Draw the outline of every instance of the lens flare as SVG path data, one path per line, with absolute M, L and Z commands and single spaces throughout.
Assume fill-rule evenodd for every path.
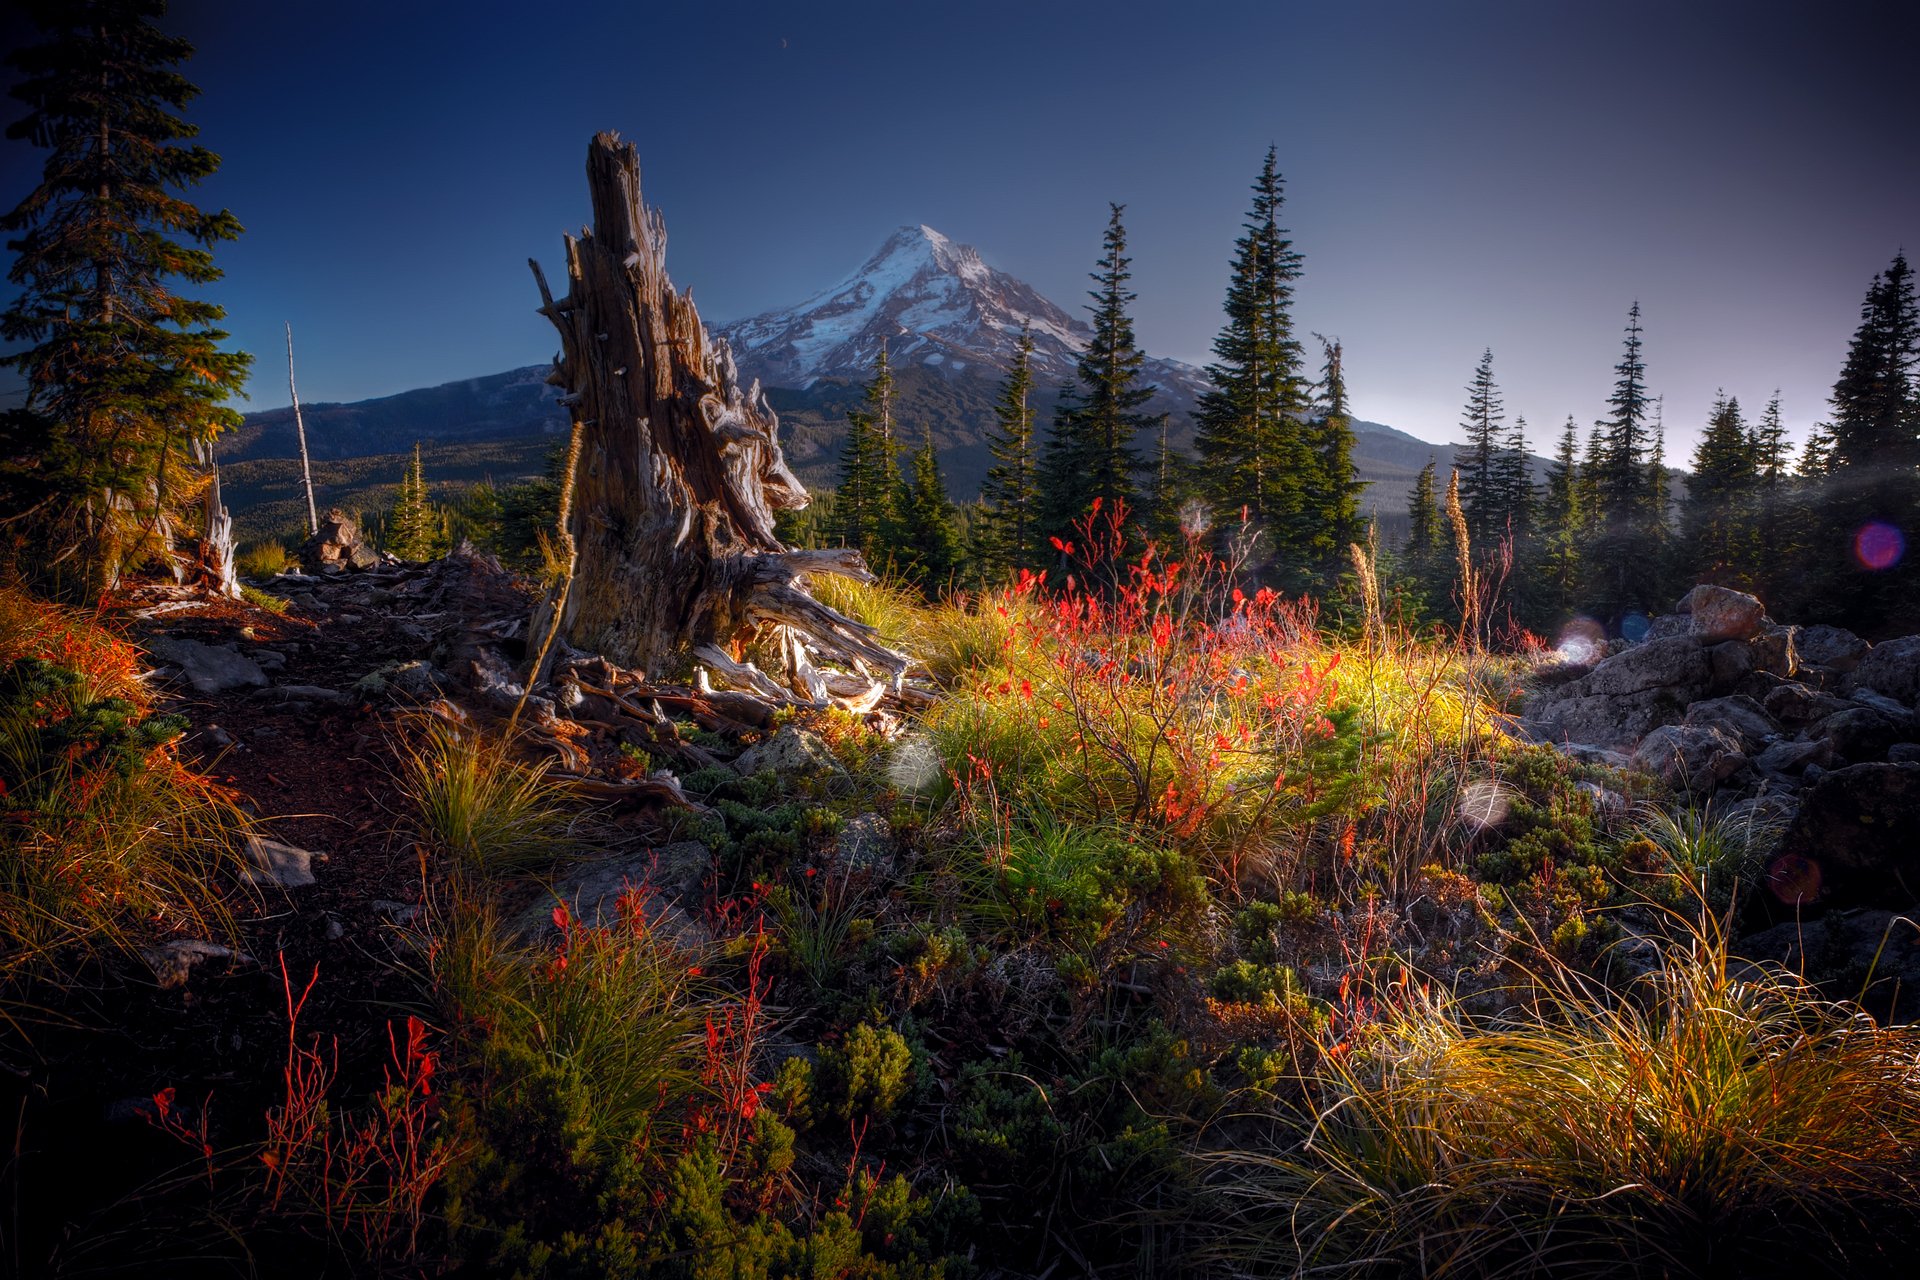
M 1604 655 L 1605 632 L 1600 623 L 1591 618 L 1582 616 L 1573 619 L 1560 630 L 1555 655 L 1562 661 L 1570 663 L 1584 663 L 1596 661 Z
M 1854 553 L 1860 564 L 1873 571 L 1883 571 L 1894 567 L 1900 560 L 1904 552 L 1904 536 L 1898 528 L 1888 523 L 1876 521 L 1865 524 L 1854 537 Z
M 1627 613 L 1621 620 L 1620 627 L 1622 636 L 1631 643 L 1639 643 L 1645 639 L 1651 628 L 1651 619 L 1645 614 L 1636 611 Z
M 1487 781 L 1474 781 L 1461 788 L 1459 799 L 1459 815 L 1462 822 L 1474 832 L 1497 828 L 1505 822 L 1510 812 L 1510 802 L 1507 789 L 1497 782 Z

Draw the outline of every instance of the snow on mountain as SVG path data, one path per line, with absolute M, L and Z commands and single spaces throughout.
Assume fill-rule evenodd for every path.
M 985 263 L 973 247 L 956 243 L 927 225 L 911 225 L 898 228 L 864 264 L 837 283 L 797 305 L 717 327 L 716 334 L 730 342 L 743 373 L 771 386 L 807 388 L 820 378 L 866 379 L 883 340 L 896 369 L 916 364 L 944 372 L 997 375 L 1010 364 L 1023 326 L 1033 334 L 1036 379 L 1054 383 L 1072 377 L 1076 360 L 1092 335 L 1090 328 L 1021 281 Z M 1182 362 L 1149 358 L 1144 378 L 1189 404 L 1207 385 L 1203 372 Z

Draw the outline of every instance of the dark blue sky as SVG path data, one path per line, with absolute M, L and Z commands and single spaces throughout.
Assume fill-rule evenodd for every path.
M 1525 413 L 1541 450 L 1570 412 L 1584 428 L 1603 411 L 1628 304 L 1642 302 L 1652 389 L 1665 395 L 1673 458 L 1683 462 L 1718 386 L 1757 410 L 1778 386 L 1796 437 L 1821 416 L 1869 279 L 1903 246 L 1920 252 L 1920 22 L 1911 3 L 1117 3 L 454 3 L 177 0 L 167 23 L 200 48 L 186 71 L 205 91 L 192 114 L 226 165 L 198 197 L 233 209 L 249 232 L 219 254 L 234 337 L 257 357 L 250 408 L 286 403 L 280 325 L 294 322 L 304 400 L 351 400 L 544 360 L 556 349 L 524 263 L 533 254 L 553 269 L 561 234 L 585 219 L 584 146 L 594 129 L 612 128 L 638 143 L 649 199 L 665 209 L 672 273 L 714 320 L 795 302 L 855 267 L 897 224 L 927 222 L 1068 306 L 1079 306 L 1111 199 L 1128 203 L 1141 341 L 1153 353 L 1205 361 L 1249 184 L 1270 141 L 1288 181 L 1287 221 L 1307 262 L 1296 305 L 1299 327 L 1343 339 L 1357 412 L 1435 440 L 1450 438 L 1480 349 L 1491 346 L 1510 413 Z M 0 200 L 10 205 L 36 181 L 40 153 L 8 144 Z

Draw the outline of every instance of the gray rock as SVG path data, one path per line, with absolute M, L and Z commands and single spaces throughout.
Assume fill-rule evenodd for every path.
M 1713 644 L 1706 651 L 1709 675 L 1706 687 L 1717 693 L 1726 693 L 1731 691 L 1756 669 L 1758 658 L 1751 644 L 1744 641 L 1732 640 Z
M 1556 750 L 1576 762 L 1618 769 L 1630 768 L 1631 763 L 1631 752 L 1616 750 L 1587 743 L 1569 741 L 1552 744 Z
M 1725 732 L 1739 743 L 1742 751 L 1750 754 L 1764 743 L 1780 734 L 1782 728 L 1759 704 L 1749 697 L 1734 695 L 1692 703 L 1681 721 L 1682 725 L 1715 727 Z
M 1693 588 L 1680 603 L 1682 612 L 1690 614 L 1689 632 L 1703 643 L 1748 639 L 1759 633 L 1766 620 L 1765 608 L 1758 599 L 1748 594 L 1709 584 L 1702 584 Z
M 174 989 L 186 985 L 194 969 L 209 960 L 230 959 L 240 962 L 251 962 L 252 958 L 244 953 L 236 953 L 229 947 L 206 940 L 184 939 L 170 941 L 151 948 L 141 948 L 141 954 L 162 989 Z
M 849 820 L 837 835 L 836 856 L 850 867 L 860 869 L 875 867 L 885 862 L 891 857 L 894 848 L 893 831 L 886 818 L 877 812 L 867 812 Z
M 267 672 L 278 672 L 284 669 L 287 663 L 287 654 L 275 649 L 254 649 L 248 655 Z
M 424 659 L 386 664 L 360 678 L 352 687 L 356 698 L 395 697 L 416 700 L 437 697 L 447 678 Z
M 316 882 L 311 867 L 316 858 L 325 862 L 325 856 L 261 836 L 249 835 L 246 839 L 244 853 L 248 863 L 248 876 L 255 884 L 274 884 L 289 888 L 311 886 Z
M 1707 726 L 1674 725 L 1657 728 L 1643 740 L 1632 757 L 1632 767 L 1659 778 L 1671 788 L 1704 795 L 1746 765 L 1747 759 L 1734 738 L 1717 728 Z
M 1790 728 L 1799 728 L 1818 721 L 1849 708 L 1850 702 L 1835 695 L 1814 689 L 1802 683 L 1795 682 L 1780 686 L 1767 694 L 1763 702 L 1764 709 L 1784 726 Z
M 1810 763 L 1830 764 L 1833 756 L 1833 746 L 1822 738 L 1808 741 L 1780 741 L 1767 745 L 1753 760 L 1754 767 L 1764 774 L 1790 776 L 1798 773 Z
M 215 749 L 223 749 L 233 746 L 235 741 L 231 734 L 217 724 L 208 724 L 198 735 L 207 743 Z
M 235 645 L 214 646 L 186 638 L 156 637 L 148 646 L 153 655 L 178 668 L 196 693 L 208 695 L 239 687 L 266 687 L 269 678 L 257 662 L 239 653 Z
M 1884 760 L 1891 746 L 1911 736 L 1913 718 L 1909 714 L 1898 718 L 1878 708 L 1858 706 L 1823 719 L 1806 731 L 1806 736 L 1827 741 L 1836 757 L 1854 763 Z M 1916 832 L 1916 841 L 1920 843 L 1920 832 Z
M 1897 701 L 1868 688 L 1863 688 L 1855 691 L 1851 696 L 1851 701 L 1858 705 L 1876 710 L 1906 724 L 1915 720 L 1914 713 Z
M 713 943 L 713 933 L 682 905 L 691 900 L 712 867 L 712 852 L 698 842 L 677 842 L 643 854 L 605 858 L 579 866 L 555 883 L 520 918 L 518 932 L 529 938 L 552 938 L 559 932 L 553 913 L 563 903 L 571 919 L 593 927 L 607 927 L 621 922 L 622 903 L 631 894 L 656 935 L 689 950 L 699 950 Z
M 1753 670 L 1778 677 L 1790 678 L 1797 673 L 1801 662 L 1798 646 L 1799 627 L 1770 624 L 1748 641 L 1754 657 Z
M 1801 628 L 1796 639 L 1796 647 L 1802 661 L 1843 673 L 1852 671 L 1871 648 L 1870 643 L 1849 631 L 1823 623 Z
M 1644 642 L 1600 663 L 1585 677 L 1569 688 L 1579 688 L 1582 694 L 1614 697 L 1657 690 L 1688 691 L 1706 685 L 1709 673 L 1705 651 L 1694 638 L 1678 636 Z
M 1902 742 L 1889 747 L 1887 753 L 1887 760 L 1891 763 L 1920 763 L 1920 743 L 1912 742 Z
M 1592 803 L 1595 814 L 1605 823 L 1609 824 L 1623 820 L 1631 814 L 1631 802 L 1625 795 L 1590 781 L 1576 782 L 1576 789 L 1586 794 Z M 1630 762 L 1622 756 L 1621 767 L 1625 767 Z
M 823 739 L 811 731 L 790 724 L 778 730 L 773 737 L 743 752 L 732 764 L 744 777 L 770 771 L 781 776 L 808 776 L 829 775 L 845 777 L 845 772 Z
M 1920 704 L 1920 634 L 1890 640 L 1875 646 L 1861 658 L 1848 677 L 1847 688 L 1849 692 L 1870 689 L 1910 707 Z
M 386 899 L 374 899 L 369 906 L 373 913 L 396 924 L 404 925 L 413 923 L 422 913 L 421 904 L 409 903 Z
M 1691 619 L 1685 614 L 1658 615 L 1651 622 L 1645 640 L 1665 639 L 1669 637 L 1690 634 Z
M 1730 949 L 1734 954 L 1755 962 L 1778 965 L 1809 980 L 1833 982 L 1846 989 L 1831 993 L 1851 999 L 1863 991 L 1870 1009 L 1889 1001 L 1893 1018 L 1908 1022 L 1920 1013 L 1920 930 L 1911 919 L 1887 910 L 1865 908 L 1831 912 L 1816 921 L 1790 920 L 1737 941 Z
M 1628 750 L 1654 728 L 1678 721 L 1684 713 L 1684 701 L 1669 690 L 1655 689 L 1623 696 L 1591 695 L 1562 699 L 1529 708 L 1526 720 L 1529 730 L 1545 742 L 1586 744 L 1597 748 L 1624 748 Z
M 1799 811 L 1781 845 L 1783 854 L 1801 856 L 1819 865 L 1822 897 L 1839 904 L 1882 905 L 1902 910 L 1920 899 L 1920 763 L 1862 763 L 1824 773 L 1804 791 Z

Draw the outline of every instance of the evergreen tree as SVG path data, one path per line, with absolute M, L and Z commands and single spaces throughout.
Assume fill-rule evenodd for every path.
M 1504 440 L 1500 430 L 1504 420 L 1503 402 L 1492 374 L 1492 356 L 1490 348 L 1486 350 L 1467 389 L 1468 397 L 1461 424 L 1466 438 L 1466 448 L 1455 451 L 1453 465 L 1460 477 L 1460 499 L 1472 545 L 1483 551 L 1503 535 L 1505 489 L 1500 458 Z
M 1609 401 L 1613 414 L 1599 425 L 1598 450 L 1593 462 L 1595 532 L 1589 555 L 1592 602 L 1601 614 L 1616 622 L 1628 611 L 1649 606 L 1656 598 L 1661 585 L 1648 569 L 1659 549 L 1648 539 L 1656 508 L 1650 495 L 1649 416 L 1652 401 L 1647 389 L 1639 306 L 1636 300 L 1630 310 L 1622 358 L 1615 367 L 1616 383 Z
M 1526 545 L 1532 534 L 1536 502 L 1530 474 L 1526 438 L 1526 419 L 1518 415 L 1496 458 L 1495 480 L 1498 497 L 1498 536 L 1507 536 L 1517 548 Z
M 1145 358 L 1136 343 L 1128 306 L 1136 297 L 1126 286 L 1131 276 L 1121 204 L 1112 204 L 1109 224 L 1103 239 L 1104 253 L 1091 277 L 1099 287 L 1090 292 L 1093 335 L 1078 361 L 1078 389 L 1075 395 L 1062 397 L 1047 444 L 1043 470 L 1046 478 L 1047 533 L 1063 537 L 1099 498 L 1110 508 L 1124 502 L 1131 507 L 1138 461 L 1132 442 L 1144 419 L 1138 409 L 1151 397 L 1154 387 L 1137 385 Z
M 1752 578 L 1766 600 L 1774 601 L 1783 576 L 1783 566 L 1796 555 L 1797 546 L 1791 530 L 1801 522 L 1794 512 L 1795 487 L 1789 472 L 1790 458 L 1781 411 L 1780 392 L 1776 389 L 1760 421 L 1752 429 L 1749 440 L 1756 486 L 1752 515 L 1753 525 L 1750 539 L 1753 561 Z
M 1671 482 L 1664 460 L 1663 396 L 1655 399 L 1651 416 L 1649 457 L 1639 534 L 1645 551 L 1643 563 L 1645 575 L 1640 595 L 1641 606 L 1651 610 L 1656 602 L 1663 602 L 1670 593 L 1667 589 L 1674 569 L 1675 553 L 1672 537 L 1672 507 Z
M 1579 476 L 1577 428 L 1570 414 L 1565 426 L 1553 461 L 1546 471 L 1544 491 L 1539 511 L 1539 568 L 1543 586 L 1543 602 L 1556 622 L 1572 610 L 1581 573 L 1581 552 L 1586 523 L 1583 508 L 1583 491 Z
M 1856 540 L 1873 525 L 1888 525 L 1912 538 L 1920 534 L 1920 316 L 1911 269 L 1902 254 L 1870 283 L 1857 329 L 1831 397 L 1832 421 L 1809 440 L 1807 466 L 1821 476 L 1814 496 L 1808 554 L 1801 573 L 1810 586 L 1807 610 L 1870 634 L 1888 634 L 1920 627 L 1920 570 L 1913 555 L 1884 557 Z
M 440 518 L 429 500 L 420 446 L 416 441 L 412 458 L 402 478 L 398 498 L 385 523 L 384 549 L 401 560 L 420 561 L 431 558 L 440 532 Z
M 1409 534 L 1402 553 L 1406 570 L 1431 611 L 1443 612 L 1447 603 L 1446 583 L 1449 579 L 1445 568 L 1447 552 L 1443 543 L 1439 509 L 1436 497 L 1436 461 L 1432 457 L 1418 474 L 1409 498 Z
M 1279 563 L 1299 578 L 1306 538 L 1314 461 L 1305 432 L 1307 401 L 1302 349 L 1293 332 L 1291 303 L 1302 260 L 1278 222 L 1285 194 L 1272 147 L 1253 187 L 1254 199 L 1232 263 L 1225 305 L 1226 321 L 1213 346 L 1217 361 L 1206 368 L 1214 389 L 1202 396 L 1197 413 L 1197 445 L 1222 526 L 1234 523 L 1242 510 L 1271 539 Z
M 893 379 L 884 341 L 875 359 L 874 376 L 867 385 L 862 405 L 848 412 L 849 433 L 842 457 L 836 504 L 843 545 L 860 549 L 871 564 L 879 568 L 890 556 L 890 550 L 883 546 L 883 536 L 893 523 L 899 476 L 893 407 Z
M 1695 451 L 1682 514 L 1682 536 L 1693 580 L 1750 586 L 1752 502 L 1756 485 L 1754 450 L 1737 399 L 1722 392 L 1717 394 L 1706 428 Z
M 165 11 L 159 0 L 37 0 L 28 7 L 47 40 L 8 57 L 21 76 L 11 93 L 29 108 L 5 135 L 51 149 L 40 184 L 0 221 L 17 256 L 7 276 L 19 292 L 0 320 L 0 337 L 22 347 L 0 359 L 24 376 L 26 401 L 0 425 L 0 498 L 14 518 L 27 573 L 71 597 L 116 584 L 125 570 L 153 557 L 175 566 L 172 532 L 197 484 L 194 455 L 240 416 L 222 404 L 243 382 L 251 358 L 223 350 L 222 308 L 175 292 L 176 284 L 201 287 L 221 278 L 210 249 L 243 230 L 230 212 L 207 213 L 177 194 L 213 175 L 220 159 L 201 145 L 184 145 L 198 130 L 178 115 L 199 91 L 173 68 L 191 56 L 192 46 L 152 25 Z
M 995 425 L 988 442 L 994 464 L 989 468 L 981 496 L 989 518 L 983 522 L 981 546 L 997 576 L 1017 567 L 1035 568 L 1045 562 L 1039 535 L 1038 461 L 1035 448 L 1031 358 L 1033 347 L 1030 331 L 1022 330 L 1015 356 L 995 407 Z
M 897 514 L 892 540 L 895 566 L 931 599 L 951 586 L 965 556 L 958 524 L 956 507 L 947 494 L 930 428 L 922 445 L 911 457 L 908 476 L 902 481 L 894 509 Z
M 1363 538 L 1363 528 L 1359 513 L 1359 497 L 1366 484 L 1357 478 L 1352 461 L 1354 441 L 1341 344 L 1315 334 L 1323 350 L 1323 363 L 1307 437 L 1313 463 L 1307 495 L 1307 565 L 1313 570 L 1321 590 L 1330 589 L 1349 563 L 1350 546 Z

